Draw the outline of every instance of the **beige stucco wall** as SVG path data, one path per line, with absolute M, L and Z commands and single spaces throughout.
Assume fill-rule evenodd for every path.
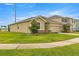
M 61 32 L 62 30 L 62 25 L 55 22 L 56 23 L 53 22 L 49 24 L 49 29 L 47 30 L 50 30 L 52 32 Z
M 29 22 L 23 22 L 25 23 L 20 23 L 9 26 L 10 30 L 10 32 L 21 32 L 26 33 L 30 33 L 30 32 L 29 28 L 30 24 Z M 19 26 L 19 30 L 18 28 Z

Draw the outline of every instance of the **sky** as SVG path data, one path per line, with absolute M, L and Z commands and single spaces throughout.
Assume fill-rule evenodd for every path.
M 40 16 L 50 17 L 48 16 L 58 15 L 62 16 L 75 18 L 78 19 L 79 17 L 79 3 L 17 3 L 16 6 L 16 17 L 17 21 L 19 21 L 32 17 L 42 15 Z M 14 23 L 14 12 L 15 14 L 14 9 L 15 8 L 13 3 L 0 3 L 0 26 L 4 25 L 8 25 L 9 24 Z

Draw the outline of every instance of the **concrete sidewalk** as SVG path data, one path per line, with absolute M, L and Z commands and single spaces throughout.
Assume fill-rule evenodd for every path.
M 62 34 L 73 35 L 79 36 L 79 34 L 73 33 L 59 33 Z
M 73 44 L 75 44 L 79 43 L 79 38 L 74 38 L 76 39 L 72 39 L 63 41 L 56 42 L 46 43 L 39 43 L 27 44 L 0 44 L 0 49 L 26 49 L 39 48 L 52 48 L 56 47 L 65 46 Z

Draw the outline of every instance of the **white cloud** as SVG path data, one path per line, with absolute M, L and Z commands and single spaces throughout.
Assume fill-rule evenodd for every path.
M 72 9 L 72 6 L 67 6 L 69 7 L 64 7 L 58 10 L 53 11 L 49 12 L 50 17 L 52 15 L 57 15 L 70 17 L 74 17 L 76 14 L 73 13 L 74 10 L 69 11 L 71 10 L 69 9 Z
M 14 5 L 14 3 L 4 3 L 4 5 Z
M 28 8 L 33 8 L 35 6 L 28 6 Z
M 21 17 L 16 17 L 16 21 L 19 21 L 30 18 L 30 17 L 34 17 L 32 16 L 25 16 Z M 13 20 L 14 20 L 14 19 L 13 18 Z
M 20 21 L 26 19 L 28 17 L 16 17 L 16 21 Z
M 26 17 L 16 17 L 16 21 L 20 21 L 26 19 Z M 9 23 L 14 23 L 15 22 L 15 18 L 13 17 L 11 17 L 11 22 Z
M 67 12 L 67 10 L 57 10 L 52 12 L 51 13 L 50 11 L 49 16 L 56 15 L 61 15 L 59 16 L 69 17 L 76 18 L 78 17 L 75 17 L 79 15 L 75 13 L 76 14 L 72 13 L 72 14 Z
M 51 12 L 50 11 L 49 15 L 63 15 L 64 14 L 64 10 L 59 10 Z
M 38 15 L 32 14 L 25 16 L 20 16 L 16 17 L 16 20 L 17 22 L 22 20 L 26 19 L 37 16 Z M 14 23 L 15 22 L 15 18 L 13 17 L 11 17 L 11 22 L 9 23 Z

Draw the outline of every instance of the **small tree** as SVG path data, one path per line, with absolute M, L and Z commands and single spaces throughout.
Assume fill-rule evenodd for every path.
M 30 29 L 32 33 L 38 33 L 38 29 L 39 29 L 38 23 L 34 20 L 32 20 Z
M 70 25 L 66 24 L 64 24 L 63 27 L 63 32 L 70 32 Z

